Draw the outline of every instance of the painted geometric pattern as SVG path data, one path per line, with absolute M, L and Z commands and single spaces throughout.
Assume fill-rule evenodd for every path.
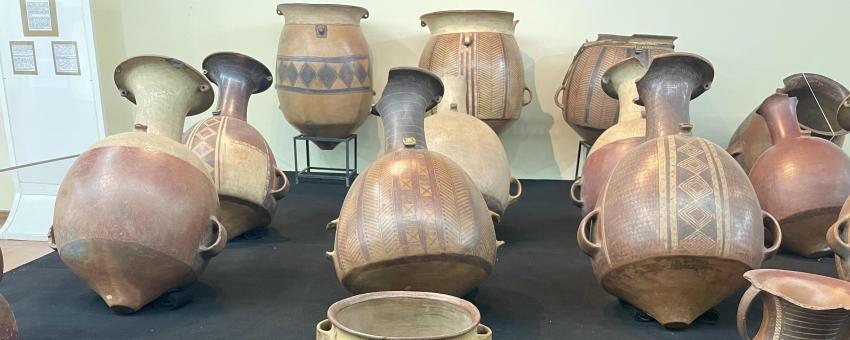
M 369 55 L 352 55 L 337 57 L 293 56 L 279 56 L 277 60 L 277 83 L 276 88 L 286 91 L 302 93 L 342 93 L 365 92 L 371 91 L 372 82 Z
M 724 235 L 728 235 L 728 204 L 729 200 L 726 180 L 720 162 L 710 150 L 710 145 L 701 138 L 670 136 L 657 139 L 658 157 L 667 157 L 659 164 L 667 164 L 659 167 L 659 189 L 665 193 L 658 196 L 664 201 L 658 203 L 662 208 L 659 232 L 667 250 L 676 250 L 685 253 L 707 255 L 724 255 Z
M 850 312 L 842 309 L 824 310 L 807 309 L 777 297 L 773 297 L 775 313 L 774 328 L 765 330 L 765 339 L 782 340 L 811 339 L 846 339 L 850 334 Z
M 442 253 L 475 255 L 493 263 L 495 257 L 495 233 L 487 220 L 489 216 L 477 212 L 485 203 L 473 200 L 463 173 L 428 152 L 414 151 L 402 151 L 381 157 L 356 181 L 344 203 L 336 236 L 336 246 L 340 269 L 342 273 L 364 264 L 407 256 Z
M 218 169 L 216 166 L 219 160 L 218 145 L 220 141 L 220 137 L 226 125 L 226 117 L 213 116 L 196 124 L 191 133 L 186 143 L 192 152 L 199 156 L 216 185 L 218 185 Z
M 504 48 L 502 43 L 501 34 L 495 33 L 475 33 L 474 55 L 474 82 L 477 86 L 477 94 L 474 99 L 476 110 L 475 115 L 482 119 L 494 119 L 503 118 L 506 104 L 507 80 L 507 61 Z

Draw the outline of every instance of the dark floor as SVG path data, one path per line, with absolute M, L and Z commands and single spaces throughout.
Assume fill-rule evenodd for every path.
M 214 258 L 198 283 L 190 288 L 195 301 L 177 310 L 167 310 L 149 306 L 134 315 L 116 315 L 52 254 L 9 273 L 0 285 L 0 291 L 9 301 L 15 313 L 23 339 L 271 339 L 313 339 L 315 324 L 323 319 L 330 304 L 349 295 L 337 282 L 332 266 L 323 254 L 332 247 L 333 233 L 325 229 L 325 224 L 337 216 L 346 188 L 340 184 L 303 183 L 294 187 L 289 196 L 282 201 L 270 234 L 261 240 L 236 240 L 219 256 Z M 497 339 L 736 339 L 735 312 L 740 293 L 718 305 L 719 321 L 715 324 L 700 322 L 683 331 L 669 331 L 652 322 L 636 322 L 632 311 L 604 292 L 594 278 L 589 260 L 576 246 L 575 233 L 580 211 L 569 203 L 569 181 L 524 181 L 524 197 L 508 210 L 497 230 L 498 238 L 508 242 L 500 251 L 495 272 L 480 288 L 473 300 Z M 766 262 L 766 267 L 782 268 L 834 275 L 833 259 L 817 261 L 782 255 Z M 757 316 L 751 315 L 752 329 L 756 328 Z

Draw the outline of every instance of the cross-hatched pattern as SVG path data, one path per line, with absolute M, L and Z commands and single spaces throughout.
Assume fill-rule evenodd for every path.
M 340 270 L 344 273 L 366 264 L 409 256 L 446 253 L 478 256 L 492 264 L 495 260 L 495 233 L 482 197 L 471 195 L 472 181 L 442 156 L 423 150 L 400 151 L 380 157 L 357 179 L 345 199 L 336 234 L 336 248 Z
M 719 243 L 718 230 L 723 221 L 723 214 L 728 213 L 722 208 L 723 200 L 718 193 L 720 189 L 717 184 L 720 180 L 714 168 L 714 162 L 699 138 L 689 137 L 668 136 L 668 152 L 675 155 L 675 159 L 671 159 L 671 172 L 676 172 L 677 184 L 671 191 L 671 205 L 675 205 L 676 224 L 671 229 L 671 235 L 675 237 L 670 244 L 673 250 L 677 249 L 687 253 L 708 255 L 717 253 L 717 248 Z

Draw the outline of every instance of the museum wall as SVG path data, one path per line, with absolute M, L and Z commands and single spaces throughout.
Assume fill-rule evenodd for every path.
M 421 49 L 429 36 L 428 29 L 420 27 L 418 15 L 437 10 L 482 8 L 514 11 L 519 22 L 515 34 L 523 54 L 527 82 L 535 97 L 518 122 L 501 135 L 511 163 L 513 174 L 520 178 L 573 179 L 578 136 L 566 125 L 552 99 L 576 51 L 585 40 L 594 40 L 597 33 L 631 34 L 644 33 L 680 36 L 676 43 L 678 50 L 701 54 L 714 64 L 717 73 L 712 90 L 692 103 L 691 114 L 696 133 L 724 146 L 738 123 L 791 73 L 810 72 L 823 74 L 850 86 L 850 68 L 847 63 L 850 47 L 843 31 L 833 30 L 826 23 L 845 22 L 850 6 L 848 1 L 824 1 L 817 4 L 827 10 L 811 11 L 811 4 L 791 1 L 715 1 L 710 3 L 672 0 L 654 1 L 639 7 L 626 0 L 592 1 L 575 0 L 547 1 L 468 0 L 463 2 L 442 0 L 416 1 L 373 0 L 344 2 L 368 8 L 372 16 L 361 23 L 373 54 L 375 90 L 380 95 L 389 67 L 417 65 Z M 255 57 L 274 70 L 275 55 L 283 18 L 275 13 L 276 0 L 145 0 L 92 0 L 93 13 L 107 134 L 130 130 L 132 123 L 131 104 L 116 94 L 111 71 L 125 57 L 140 54 L 161 54 L 175 57 L 198 67 L 205 56 L 216 51 L 237 51 Z M 282 118 L 274 90 L 252 96 L 248 121 L 265 135 L 283 169 L 293 170 L 292 138 L 298 132 Z M 359 165 L 362 171 L 381 151 L 381 122 L 377 117 L 371 117 L 359 130 Z M 313 153 L 316 165 L 343 166 L 344 150 L 339 146 L 335 151 Z M 14 192 L 8 174 L 0 174 L 0 209 L 8 209 Z M 0 167 L 9 164 L 5 144 L 0 151 Z

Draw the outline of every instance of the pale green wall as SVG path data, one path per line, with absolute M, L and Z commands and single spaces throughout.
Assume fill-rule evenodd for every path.
M 703 55 L 714 63 L 717 75 L 712 89 L 693 103 L 691 112 L 696 134 L 706 137 L 724 146 L 737 125 L 761 100 L 779 86 L 786 75 L 797 72 L 822 73 L 850 86 L 850 69 L 847 57 L 850 53 L 846 32 L 850 1 L 703 1 L 659 0 L 635 5 L 634 1 L 618 0 L 596 1 L 577 0 L 547 1 L 468 0 L 463 2 L 443 0 L 414 1 L 374 0 L 346 2 L 368 8 L 372 16 L 363 22 L 363 29 L 373 52 L 376 92 L 381 93 L 389 67 L 417 64 L 421 50 L 428 37 L 428 30 L 419 26 L 418 16 L 426 12 L 450 9 L 496 9 L 513 11 L 520 22 L 517 28 L 517 39 L 524 56 L 526 79 L 535 96 L 534 102 L 525 109 L 521 120 L 502 135 L 515 176 L 522 178 L 572 178 L 578 138 L 563 120 L 552 98 L 580 44 L 600 33 L 626 34 L 647 33 L 679 36 L 677 49 Z M 278 0 L 93 0 L 93 7 L 107 130 L 109 134 L 129 130 L 131 123 L 130 104 L 116 94 L 111 74 L 116 64 L 128 56 L 151 53 L 172 56 L 198 67 L 205 56 L 216 51 L 236 51 L 256 57 L 273 70 L 278 37 L 284 20 L 274 12 Z M 281 117 L 275 93 L 271 90 L 251 97 L 249 121 L 265 135 L 283 168 L 292 170 L 292 136 L 298 133 Z M 380 153 L 380 120 L 371 116 L 360 130 L 360 163 L 362 168 Z M 331 152 L 313 153 L 316 157 L 341 164 L 342 152 L 340 148 Z M 6 165 L 5 148 L 0 148 L 0 166 Z M 9 189 L 0 178 L 0 192 L 8 193 Z M 0 210 L 4 205 L 6 195 L 0 195 Z

